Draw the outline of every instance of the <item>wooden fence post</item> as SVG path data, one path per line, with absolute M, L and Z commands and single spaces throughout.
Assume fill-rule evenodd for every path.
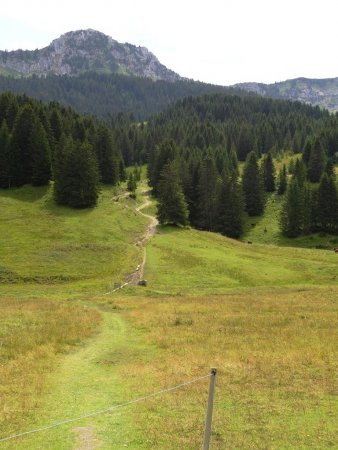
M 210 377 L 209 391 L 207 409 L 205 425 L 204 439 L 203 446 L 203 450 L 209 450 L 210 442 L 211 438 L 212 420 L 213 410 L 213 406 L 215 387 L 216 377 L 217 373 L 217 369 L 212 367 Z

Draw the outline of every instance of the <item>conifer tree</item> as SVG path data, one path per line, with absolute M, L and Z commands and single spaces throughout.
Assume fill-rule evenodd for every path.
M 258 164 L 257 157 L 255 152 L 249 152 L 244 169 L 242 179 L 243 190 L 244 194 L 246 210 L 250 216 L 258 216 L 263 214 L 264 208 L 264 193 L 262 180 L 261 175 Z
M 324 149 L 321 141 L 318 137 L 314 142 L 312 146 L 309 160 L 308 169 L 308 178 L 310 182 L 319 182 L 322 174 L 324 170 L 326 162 L 326 157 Z
M 304 229 L 305 215 L 305 199 L 304 186 L 300 186 L 298 181 L 294 176 L 289 185 L 284 204 L 281 213 L 281 229 L 283 234 L 289 237 L 296 237 L 300 235 Z
M 213 230 L 216 224 L 217 206 L 217 200 L 219 192 L 218 188 L 220 187 L 220 178 L 214 160 L 210 154 L 201 163 L 200 175 L 198 189 L 198 202 L 197 206 L 198 210 L 198 226 L 207 230 Z
M 161 224 L 173 224 L 185 226 L 188 225 L 188 210 L 186 200 L 185 200 L 178 173 L 177 165 L 175 161 L 166 164 L 162 170 L 158 187 L 158 206 L 157 215 L 158 219 Z
M 264 187 L 266 192 L 273 192 L 276 190 L 275 183 L 275 169 L 272 157 L 270 151 L 265 157 L 263 161 L 263 175 Z
M 78 141 L 74 143 L 69 140 L 67 148 L 63 153 L 65 159 L 58 167 L 55 173 L 55 197 L 58 203 L 70 206 L 74 208 L 85 208 L 95 206 L 97 202 L 99 189 L 99 173 L 96 159 L 91 146 L 88 142 L 82 143 Z
M 137 186 L 137 183 L 134 175 L 133 172 L 130 172 L 128 179 L 127 187 L 128 191 L 130 191 L 132 195 L 135 195 L 136 190 Z
M 278 188 L 277 193 L 278 195 L 282 195 L 286 192 L 287 186 L 287 176 L 286 165 L 284 164 L 282 169 L 280 170 L 278 180 Z
M 244 204 L 242 190 L 235 177 L 233 176 L 229 178 L 223 179 L 218 201 L 217 230 L 228 237 L 239 238 L 243 231 Z
M 317 201 L 317 223 L 319 226 L 321 231 L 325 231 L 331 233 L 338 233 L 338 197 L 337 188 L 333 177 L 329 177 L 324 171 L 318 188 Z
M 10 165 L 10 136 L 6 121 L 5 119 L 1 125 L 0 132 L 0 188 L 8 188 L 11 186 Z
M 31 157 L 31 185 L 38 186 L 47 185 L 51 177 L 51 166 L 50 149 L 49 144 L 45 130 L 37 116 L 33 120 L 29 137 L 28 142 L 32 152 Z
M 110 184 L 114 185 L 118 183 L 119 179 L 119 157 L 117 153 L 114 148 L 113 140 L 110 132 L 107 127 L 102 125 L 99 129 L 97 134 L 96 147 L 96 151 L 100 174 L 102 183 L 106 184 Z

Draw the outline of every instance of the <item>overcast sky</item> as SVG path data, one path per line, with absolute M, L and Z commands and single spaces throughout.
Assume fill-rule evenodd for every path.
M 337 45 L 338 41 L 338 0 L 145 0 L 60 0 L 51 2 L 47 0 L 7 0 L 1 3 L 0 32 L 0 49 L 5 50 L 42 48 L 63 33 L 73 30 L 92 28 L 109 35 L 120 42 L 126 42 L 146 47 L 156 55 L 163 64 L 183 76 L 207 82 L 225 85 L 246 81 L 273 82 L 302 76 L 312 78 L 338 77 Z

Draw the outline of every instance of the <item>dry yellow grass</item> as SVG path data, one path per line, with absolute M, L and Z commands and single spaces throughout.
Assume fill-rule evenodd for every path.
M 219 369 L 215 410 L 213 449 L 327 449 L 335 447 L 335 413 L 337 406 L 334 398 L 337 363 L 335 348 L 337 340 L 337 305 L 338 290 L 334 288 L 323 288 L 316 290 L 297 290 L 277 289 L 270 293 L 259 293 L 206 297 L 173 297 L 165 299 L 120 299 L 120 304 L 131 309 L 128 315 L 134 325 L 147 333 L 149 345 L 157 347 L 158 351 L 151 364 L 133 361 L 121 368 L 123 375 L 131 381 L 135 392 L 148 392 L 208 373 L 210 366 L 215 366 Z M 202 436 L 208 381 L 204 380 L 180 391 L 157 398 L 135 408 L 134 417 L 137 428 L 144 431 L 144 439 L 140 448 L 185 449 L 200 448 Z
M 0 335 L 1 344 L 0 351 L 0 435 L 4 436 L 18 430 L 32 419 L 34 411 L 41 401 L 41 395 L 48 381 L 48 374 L 52 369 L 56 361 L 56 355 L 70 348 L 92 334 L 100 319 L 100 315 L 96 310 L 45 300 L 26 300 L 1 299 L 0 306 L 0 320 L 1 324 Z

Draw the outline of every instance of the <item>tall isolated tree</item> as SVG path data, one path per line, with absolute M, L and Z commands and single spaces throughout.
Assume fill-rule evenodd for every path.
M 242 177 L 242 183 L 244 195 L 245 200 L 246 210 L 250 216 L 259 216 L 263 214 L 265 201 L 264 196 L 263 184 L 256 153 L 253 151 L 248 154 Z
M 276 190 L 275 181 L 275 169 L 271 153 L 269 153 L 271 152 L 267 153 L 263 160 L 263 174 L 264 188 L 266 192 L 273 192 Z
M 198 210 L 198 223 L 201 228 L 208 230 L 213 230 L 216 224 L 217 208 L 217 201 L 219 190 L 221 180 L 214 161 L 213 157 L 209 154 L 201 163 L 200 175 L 198 189 L 198 202 L 197 206 Z
M 185 226 L 188 225 L 188 209 L 181 185 L 176 161 L 173 161 L 166 164 L 161 172 L 158 187 L 158 206 L 157 215 L 158 219 L 161 224 L 173 224 Z

